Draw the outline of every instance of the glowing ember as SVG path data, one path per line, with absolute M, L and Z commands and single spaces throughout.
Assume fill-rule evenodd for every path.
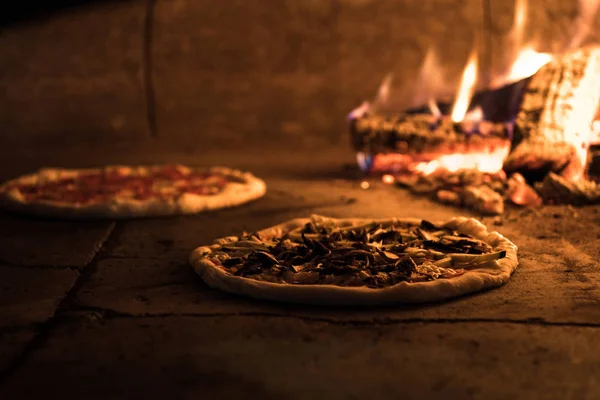
M 454 173 L 460 170 L 469 169 L 474 169 L 486 173 L 495 173 L 502 170 L 503 162 L 510 150 L 508 145 L 488 151 L 469 153 L 459 153 L 447 155 L 442 155 L 437 159 L 427 162 L 421 162 L 415 165 L 415 170 L 425 175 L 429 175 L 440 170 L 446 171 Z
M 395 178 L 390 174 L 384 174 L 382 177 L 382 181 L 386 184 L 393 184 L 395 180 Z
M 365 189 L 369 189 L 370 186 L 369 182 L 366 181 L 362 181 L 360 184 L 360 186 L 361 188 L 367 190 Z
M 473 90 L 477 80 L 477 53 L 473 52 L 470 57 L 469 61 L 466 66 L 463 73 L 458 92 L 457 97 L 453 106 L 451 117 L 453 122 L 461 122 L 464 118 L 467 112 L 473 92 Z

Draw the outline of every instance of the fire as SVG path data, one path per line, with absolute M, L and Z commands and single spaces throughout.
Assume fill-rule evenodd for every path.
M 446 155 L 442 155 L 436 159 L 428 162 L 423 162 L 419 163 L 415 166 L 415 170 L 420 173 L 425 175 L 429 175 L 441 170 L 453 173 L 460 170 L 471 169 L 477 170 L 486 173 L 496 173 L 502 170 L 503 162 L 510 150 L 508 143 L 504 146 L 500 146 L 496 148 L 486 151 L 467 153 L 459 153 Z
M 452 121 L 457 122 L 461 122 L 464 118 L 467 112 L 473 93 L 474 88 L 477 81 L 477 53 L 474 51 L 471 55 L 469 60 L 463 72 L 457 96 L 451 114 Z
M 514 16 L 513 26 L 508 36 L 510 44 L 509 50 L 511 54 L 510 60 L 511 64 L 507 72 L 495 78 L 491 86 L 496 88 L 519 81 L 534 75 L 540 68 L 552 60 L 552 54 L 536 52 L 534 44 L 525 44 L 525 30 L 527 19 L 527 0 L 517 0 Z
M 568 48 L 573 49 L 579 48 L 585 40 L 594 30 L 594 23 L 597 12 L 600 7 L 600 0 L 579 0 L 579 14 L 578 21 L 575 27 L 574 33 L 571 38 Z
M 534 50 L 533 46 L 527 46 L 520 51 L 511 67 L 507 76 L 503 78 L 504 84 L 518 81 L 529 77 L 533 75 L 542 67 L 552 60 L 552 55 L 547 53 L 540 53 Z
M 520 47 L 523 42 L 525 25 L 526 25 L 528 7 L 527 6 L 527 0 L 516 0 L 515 5 L 515 10 L 512 31 L 510 35 L 513 39 L 515 48 Z
M 429 48 L 426 54 L 417 77 L 415 94 L 413 100 L 413 105 L 418 107 L 422 105 L 426 102 L 430 102 L 440 95 L 445 89 L 445 80 L 442 68 L 438 60 L 436 53 L 433 48 Z
M 506 137 L 494 138 L 490 133 L 497 122 L 486 121 L 484 113 L 490 111 L 490 97 L 481 100 L 482 96 L 476 96 L 480 104 L 470 108 L 479 76 L 478 53 L 474 49 L 465 64 L 450 115 L 443 115 L 436 101 L 447 94 L 443 70 L 433 49 L 429 49 L 423 61 L 417 80 L 413 106 L 427 105 L 434 121 L 430 129 L 435 134 L 435 130 L 450 123 L 465 135 L 464 143 L 441 146 L 437 148 L 422 150 L 416 145 L 414 151 L 407 142 L 400 142 L 406 146 L 375 154 L 357 153 L 357 160 L 363 170 L 383 172 L 383 183 L 393 183 L 396 176 L 388 174 L 410 173 L 417 175 L 427 175 L 437 173 L 454 173 L 461 170 L 475 170 L 491 174 L 502 172 L 504 162 L 511 150 L 511 140 L 515 114 L 506 115 L 503 123 L 508 132 Z M 496 89 L 518 82 L 533 76 L 548 63 L 560 60 L 561 55 L 539 52 L 534 44 L 526 38 L 527 12 L 527 0 L 516 0 L 513 26 L 507 37 L 505 51 L 508 56 L 507 62 L 500 74 L 492 77 L 490 91 L 493 95 Z M 563 128 L 568 132 L 574 132 L 571 138 L 565 138 L 575 149 L 577 158 L 562 175 L 576 181 L 583 177 L 589 145 L 600 142 L 600 109 L 594 121 L 589 121 L 589 110 L 577 109 Z M 391 74 L 382 82 L 374 99 L 361 105 L 350 113 L 349 118 L 359 118 L 367 114 L 385 113 L 385 107 L 390 105 Z M 600 5 L 600 0 L 579 0 L 583 10 L 576 34 L 569 43 L 579 46 L 589 31 L 594 16 Z M 506 87 L 514 92 L 506 96 L 509 103 L 503 104 L 513 114 L 512 101 L 516 108 L 526 81 L 521 84 Z M 586 86 L 577 88 L 576 97 L 590 98 L 593 94 Z M 471 135 L 480 135 L 476 140 L 470 140 Z M 368 182 L 363 182 L 361 187 L 368 188 Z M 491 119 L 496 116 L 486 115 Z
M 437 119 L 442 118 L 443 115 L 437 104 L 437 103 L 434 98 L 430 98 L 428 102 L 428 106 L 429 110 L 433 116 Z

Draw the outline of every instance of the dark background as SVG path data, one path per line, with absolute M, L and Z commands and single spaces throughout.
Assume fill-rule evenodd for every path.
M 16 2 L 2 12 L 2 34 L 0 40 L 0 145 L 23 143 L 37 146 L 112 143 L 116 141 L 164 140 L 167 144 L 206 148 L 222 146 L 279 145 L 283 136 L 288 146 L 349 145 L 345 117 L 352 108 L 373 97 L 381 81 L 391 72 L 395 77 L 391 95 L 400 108 L 411 105 L 418 93 L 416 77 L 428 49 L 435 48 L 444 75 L 439 95 L 452 96 L 476 38 L 481 41 L 480 64 L 483 74 L 503 67 L 509 55 L 506 36 L 512 25 L 514 2 L 499 0 L 314 0 L 265 0 L 257 4 L 236 0 L 223 1 L 169 0 L 91 1 L 60 0 L 44 6 Z M 530 0 L 527 39 L 537 40 L 540 50 L 548 50 L 567 39 L 577 14 L 577 1 Z
M 107 0 L 53 0 L 55 1 L 42 3 L 38 2 L 10 2 L 8 7 L 6 2 L 0 13 L 0 25 L 7 26 L 17 23 L 23 23 L 28 22 L 33 23 L 45 18 L 50 18 L 57 13 L 80 6 L 96 3 L 106 3 Z M 116 0 L 108 0 L 114 3 L 119 2 Z M 121 3 L 125 0 L 119 0 Z

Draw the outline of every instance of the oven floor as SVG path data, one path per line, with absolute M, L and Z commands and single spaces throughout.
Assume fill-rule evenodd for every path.
M 315 213 L 334 216 L 419 216 L 434 220 L 473 214 L 415 197 L 402 190 L 376 182 L 365 191 L 353 177 L 352 154 L 344 150 L 323 150 L 304 155 L 268 151 L 176 152 L 137 150 L 124 146 L 103 153 L 73 147 L 56 154 L 14 153 L 5 155 L 2 180 L 44 165 L 84 166 L 112 162 L 152 162 L 175 161 L 193 164 L 223 164 L 250 169 L 268 182 L 267 197 L 242 207 L 188 217 L 84 223 L 33 219 L 4 213 L 0 215 L 0 398 L 128 398 L 376 398 L 600 398 L 600 207 L 545 207 L 538 210 L 509 209 L 498 226 L 490 216 L 481 220 L 510 238 L 519 246 L 520 265 L 508 285 L 441 304 L 366 309 L 292 306 L 237 297 L 208 288 L 189 268 L 186 257 L 193 248 L 221 236 L 263 228 L 288 219 Z

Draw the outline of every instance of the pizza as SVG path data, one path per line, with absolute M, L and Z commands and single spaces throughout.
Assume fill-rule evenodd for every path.
M 177 164 L 167 165 L 133 166 L 117 165 L 91 169 L 69 169 L 47 168 L 30 175 L 22 176 L 0 185 L 0 203 L 6 208 L 31 214 L 55 217 L 82 218 L 125 218 L 163 216 L 195 213 L 234 206 L 262 197 L 266 191 L 265 182 L 249 173 L 223 167 L 201 168 L 192 168 Z
M 209 286 L 232 293 L 262 299 L 297 303 L 331 305 L 378 305 L 440 301 L 504 284 L 518 265 L 517 246 L 497 232 L 489 232 L 483 224 L 473 218 L 457 217 L 445 222 L 434 223 L 419 219 L 337 219 L 317 216 L 311 218 L 295 219 L 261 231 L 217 239 L 212 245 L 198 247 L 190 254 L 190 262 L 194 269 Z

